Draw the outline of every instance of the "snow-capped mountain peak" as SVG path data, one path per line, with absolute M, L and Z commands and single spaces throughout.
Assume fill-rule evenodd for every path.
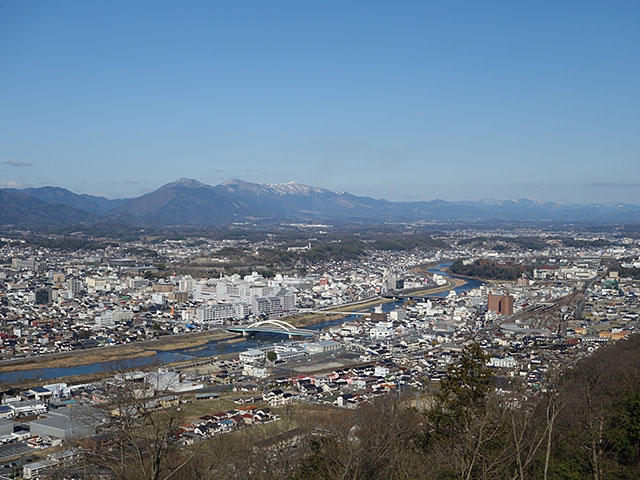
M 272 183 L 262 184 L 269 188 L 276 193 L 284 195 L 290 194 L 301 195 L 308 195 L 311 193 L 324 193 L 329 191 L 323 189 L 306 185 L 292 181 L 284 183 L 276 184 Z

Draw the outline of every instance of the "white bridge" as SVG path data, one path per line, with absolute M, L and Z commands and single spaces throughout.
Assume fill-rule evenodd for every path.
M 306 329 L 297 328 L 284 321 L 275 319 L 259 321 L 248 325 L 239 325 L 224 327 L 225 331 L 242 333 L 245 337 L 261 333 L 284 334 L 289 336 L 289 338 L 298 336 L 303 337 L 308 337 L 313 336 L 316 332 Z

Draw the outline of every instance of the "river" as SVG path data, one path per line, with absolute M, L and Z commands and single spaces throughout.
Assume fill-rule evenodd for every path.
M 223 340 L 214 340 L 198 347 L 191 347 L 157 352 L 151 356 L 129 359 L 118 362 L 101 362 L 70 367 L 44 368 L 0 373 L 0 382 L 15 382 L 30 379 L 57 379 L 70 376 L 91 374 L 107 370 L 129 368 L 138 368 L 156 364 L 158 365 L 210 356 L 243 351 L 249 348 L 262 346 L 283 341 L 283 336 L 275 334 L 261 334 L 261 335 L 230 342 Z M 304 328 L 313 330 L 319 330 L 346 322 L 356 320 L 356 316 L 352 315 L 319 323 Z M 471 279 L 464 279 L 467 283 L 454 289 L 458 293 L 464 292 L 480 286 L 483 282 Z M 404 300 L 382 304 L 383 311 L 388 312 L 403 305 Z M 445 263 L 428 270 L 433 273 L 439 273 L 445 276 L 452 277 L 444 269 L 451 263 Z M 449 294 L 448 290 L 430 295 L 434 297 L 443 297 Z

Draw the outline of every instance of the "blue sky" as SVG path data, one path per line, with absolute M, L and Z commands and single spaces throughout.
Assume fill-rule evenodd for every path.
M 337 190 L 397 200 L 507 198 L 524 197 L 565 202 L 640 202 L 640 2 L 519 2 L 377 2 L 373 1 L 267 2 L 7 1 L 0 3 L 0 183 L 5 186 L 50 184 L 110 197 L 138 195 L 183 176 L 213 184 L 235 177 L 251 181 L 280 182 L 292 180 Z

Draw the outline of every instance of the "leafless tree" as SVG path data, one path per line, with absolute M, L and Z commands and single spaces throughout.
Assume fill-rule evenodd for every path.
M 148 480 L 162 480 L 175 478 L 177 472 L 186 466 L 189 461 L 196 456 L 197 450 L 185 455 L 173 440 L 174 432 L 180 425 L 183 419 L 182 413 L 177 405 L 162 404 L 163 397 L 169 394 L 170 385 L 166 382 L 161 385 L 151 380 L 147 373 L 137 374 L 131 371 L 120 371 L 101 382 L 100 393 L 105 397 L 101 408 L 102 414 L 107 420 L 97 437 L 77 443 L 78 447 L 82 449 L 86 464 L 85 468 L 93 475 L 102 474 L 111 479 Z

